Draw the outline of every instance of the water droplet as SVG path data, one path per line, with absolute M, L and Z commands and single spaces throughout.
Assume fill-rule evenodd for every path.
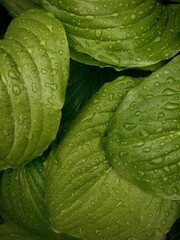
M 91 15 L 86 15 L 85 18 L 86 20 L 90 21 L 94 20 L 95 16 Z
M 134 19 L 136 18 L 136 15 L 135 14 L 131 14 L 131 19 L 135 20 Z
M 160 146 L 164 146 L 165 144 L 165 142 L 160 142 L 159 144 Z
M 109 93 L 108 95 L 108 99 L 111 101 L 114 100 L 114 94 L 113 93 Z
M 41 69 L 41 73 L 45 75 L 48 74 L 48 70 L 44 69 Z
M 11 69 L 8 71 L 8 73 L 9 77 L 16 80 L 18 79 L 18 77 L 15 71 Z
M 136 128 L 137 125 L 133 123 L 128 122 L 123 125 L 123 127 L 127 130 L 131 130 L 135 128 Z
M 38 92 L 38 88 L 35 82 L 34 84 L 33 82 L 32 86 L 32 90 L 35 94 L 36 93 Z
M 21 94 L 21 90 L 19 86 L 20 85 L 14 84 L 13 83 L 12 89 L 13 93 L 17 96 Z
M 154 40 L 153 42 L 159 42 L 161 39 L 158 35 Z
M 148 100 L 153 98 L 154 96 L 150 94 L 149 94 L 147 95 L 146 95 L 145 99 Z
M 169 74 L 171 72 L 168 70 L 164 70 L 164 74 Z
M 45 87 L 47 87 L 54 91 L 57 90 L 58 86 L 56 83 L 51 83 L 45 82 Z
M 151 147 L 146 147 L 143 149 L 144 150 L 142 151 L 147 153 L 151 151 Z
M 158 119 L 162 118 L 166 115 L 162 112 L 158 114 Z
M 163 91 L 163 95 L 170 96 L 170 95 L 174 95 L 178 92 L 173 89 L 169 88 L 168 88 Z
M 179 108 L 180 106 L 178 103 L 174 103 L 168 102 L 163 106 L 164 109 L 171 110 L 175 110 Z
M 65 54 L 64 53 L 64 50 L 60 50 L 59 53 L 61 55 Z
M 100 37 L 102 33 L 102 29 L 97 29 L 95 33 L 96 37 Z
M 144 144 L 144 142 L 143 141 L 134 143 L 133 144 L 132 146 L 136 148 L 137 146 L 137 148 L 143 146 Z
M 176 80 L 174 78 L 170 77 L 169 76 L 166 80 L 167 83 L 172 83 Z
M 48 102 L 52 105 L 55 105 L 56 103 L 54 96 L 52 96 L 48 98 Z
M 158 87 L 160 84 L 161 83 L 158 82 L 154 83 L 154 87 Z
M 53 32 L 53 25 L 47 24 L 46 23 L 46 27 L 50 30 L 48 31 Z
M 146 173 L 142 171 L 138 171 L 137 174 L 139 178 L 140 178 L 144 177 Z
M 136 116 L 140 116 L 142 113 L 143 112 L 137 111 L 135 114 Z

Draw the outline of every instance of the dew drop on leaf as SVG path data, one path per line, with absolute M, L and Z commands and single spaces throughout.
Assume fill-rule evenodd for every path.
M 91 15 L 86 15 L 85 18 L 86 20 L 90 21 L 94 20 L 95 16 Z
M 36 84 L 34 83 L 30 86 L 32 86 L 32 90 L 35 94 L 36 93 L 38 92 L 38 88 Z
M 167 102 L 169 103 L 166 103 L 163 107 L 164 109 L 171 110 L 175 110 L 179 108 L 180 106 L 179 104 L 175 103 Z
M 158 115 L 158 119 L 160 119 L 164 117 L 166 115 L 162 112 L 161 111 Z
M 172 83 L 176 80 L 172 77 L 168 77 L 166 80 L 167 83 Z
M 13 83 L 12 89 L 13 93 L 17 96 L 21 94 L 21 90 L 19 86 L 20 85 L 14 84 Z
M 134 19 L 136 18 L 136 15 L 135 14 L 131 14 L 131 19 L 135 20 Z
M 57 90 L 58 86 L 56 83 L 51 83 L 45 82 L 45 87 L 47 87 L 54 91 Z
M 143 152 L 147 153 L 151 151 L 151 148 L 149 147 L 145 147 L 143 150 Z
M 8 71 L 8 76 L 13 79 L 17 80 L 18 78 L 18 77 L 15 71 L 11 69 Z
M 136 124 L 127 122 L 128 123 L 126 123 L 122 126 L 127 130 L 131 130 L 135 128 L 136 128 L 137 125 Z

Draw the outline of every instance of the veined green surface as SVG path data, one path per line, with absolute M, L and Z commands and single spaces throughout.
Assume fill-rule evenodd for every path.
M 119 173 L 118 169 L 109 156 L 109 151 L 116 152 L 116 145 L 111 144 L 107 152 L 107 141 L 109 128 L 111 120 L 126 99 L 132 99 L 128 96 L 146 81 L 146 79 L 137 79 L 129 77 L 120 77 L 115 80 L 104 85 L 89 102 L 78 115 L 67 133 L 62 140 L 57 149 L 52 152 L 46 162 L 47 186 L 47 203 L 52 227 L 55 231 L 64 232 L 83 239 L 110 239 L 117 240 L 122 239 L 147 240 L 151 239 L 158 240 L 166 233 L 179 214 L 179 201 L 172 201 L 147 193 L 134 185 L 131 181 L 127 181 L 125 177 Z M 132 110 L 127 109 L 127 114 Z M 121 127 L 116 127 L 117 131 Z M 119 161 L 123 162 L 123 157 Z
M 28 10 L 14 19 L 9 26 L 4 39 L 0 41 L 0 63 L 1 105 L 2 110 L 0 136 L 1 141 L 0 152 L 0 169 L 5 169 L 9 167 L 16 167 L 29 161 L 42 154 L 55 137 L 58 130 L 61 117 L 61 110 L 64 103 L 66 88 L 69 72 L 69 51 L 65 31 L 60 21 L 55 18 L 53 14 L 49 13 L 39 9 L 37 10 Z
M 163 60 L 173 57 L 180 49 L 180 41 L 179 28 L 180 24 L 179 13 L 179 4 L 162 5 L 160 1 L 148 0 L 143 1 L 141 0 L 114 0 L 93 1 L 87 0 L 40 0 L 40 3 L 44 9 L 54 13 L 63 23 L 66 30 L 71 52 L 71 56 L 75 59 L 91 65 L 107 66 L 111 66 L 117 69 L 130 68 L 150 68 Z
M 166 65 L 150 75 L 140 84 L 128 93 L 126 97 L 119 106 L 108 127 L 106 144 L 107 154 L 113 167 L 118 171 L 120 175 L 126 178 L 144 190 L 153 194 L 156 194 L 168 199 L 180 200 L 180 163 L 179 159 L 180 151 L 180 67 L 180 56 L 177 56 Z

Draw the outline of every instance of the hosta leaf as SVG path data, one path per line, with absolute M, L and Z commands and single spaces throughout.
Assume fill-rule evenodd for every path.
M 0 74 L 1 78 L 0 81 L 2 94 L 1 109 L 2 120 L 1 136 L 0 167 L 2 169 L 10 167 L 15 167 L 33 159 L 38 156 L 41 155 L 55 137 L 58 129 L 61 116 L 61 109 L 64 103 L 65 93 L 69 71 L 69 56 L 68 45 L 65 32 L 61 23 L 51 14 L 39 9 L 40 10 L 28 10 L 20 15 L 11 22 L 4 38 L 0 43 L 1 63 Z
M 112 166 L 108 158 L 104 144 L 109 123 L 116 110 L 131 89 L 141 82 L 142 79 L 134 79 L 131 77 L 120 77 L 115 80 L 104 85 L 91 99 L 84 107 L 74 120 L 69 130 L 56 149 L 52 151 L 46 162 L 47 186 L 47 204 L 52 228 L 58 232 L 62 232 L 84 239 L 111 239 L 115 240 L 124 239 L 133 239 L 144 240 L 155 239 L 159 240 L 168 230 L 177 217 L 179 209 L 178 203 L 147 194 L 129 182 L 122 178 Z
M 48 239 L 56 240 L 54 239 L 63 240 L 73 240 L 75 239 L 70 237 L 63 234 L 57 234 L 50 229 L 49 225 L 47 209 L 45 202 L 45 179 L 43 162 L 40 158 L 35 160 L 23 167 L 16 169 L 10 169 L 3 171 L 0 181 L 0 212 L 7 223 L 14 224 L 19 230 L 23 237 L 23 232 L 29 234 L 32 239 Z M 4 239 L 1 235 L 1 224 L 0 227 L 0 239 Z M 11 232 L 15 235 L 15 229 Z
M 178 16 L 179 4 L 170 4 L 166 6 L 160 3 L 160 1 L 148 0 L 144 1 L 140 0 L 133 1 L 129 0 L 125 2 L 122 0 L 114 1 L 110 0 L 96 1 L 75 0 L 71 1 L 63 0 L 59 1 L 55 0 L 39 0 L 42 7 L 49 11 L 53 12 L 63 23 L 66 30 L 71 52 L 71 56 L 75 59 L 93 65 L 108 66 L 112 66 L 118 69 L 133 67 L 139 68 L 150 67 L 155 65 L 162 60 L 168 59 L 175 55 L 180 50 L 180 40 L 179 29 L 180 21 Z
M 106 147 L 108 156 L 114 168 L 118 171 L 120 175 L 130 180 L 144 190 L 167 198 L 178 200 L 180 199 L 180 174 L 179 172 L 180 140 L 180 71 L 179 67 L 180 61 L 180 56 L 177 56 L 165 66 L 158 70 L 148 77 L 140 84 L 129 92 L 126 97 L 119 106 L 108 128 Z
M 0 239 L 3 240 L 37 240 L 37 238 L 31 236 L 25 232 L 20 231 L 17 227 L 11 224 L 1 224 L 0 227 Z
M 0 2 L 7 10 L 11 16 L 15 17 L 22 13 L 24 11 L 31 8 L 38 8 L 38 0 L 10 0 L 12 1 L 6 0 L 0 0 Z

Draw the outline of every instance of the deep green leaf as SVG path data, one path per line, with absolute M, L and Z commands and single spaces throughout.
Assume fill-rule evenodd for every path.
M 180 176 L 179 172 L 180 138 L 180 79 L 180 71 L 179 67 L 180 61 L 180 56 L 178 56 L 169 63 L 148 77 L 140 84 L 129 92 L 127 96 L 119 106 L 108 128 L 106 147 L 109 159 L 113 166 L 119 173 L 122 176 L 136 184 L 144 190 L 170 199 L 180 200 Z
M 162 5 L 160 1 L 148 0 L 144 1 L 140 0 L 133 1 L 129 0 L 126 1 L 122 0 L 115 1 L 109 0 L 98 1 L 70 0 L 40 0 L 41 5 L 47 10 L 54 13 L 63 23 L 66 30 L 71 52 L 71 56 L 75 59 L 91 65 L 108 66 L 112 66 L 119 69 L 134 67 L 139 68 L 147 68 L 155 67 L 160 61 L 168 59 L 174 56 L 180 49 L 180 42 L 179 27 L 180 23 L 179 14 L 179 4 Z
M 124 239 L 133 239 L 144 240 L 155 239 L 159 240 L 168 230 L 177 217 L 179 209 L 178 203 L 147 194 L 129 182 L 122 178 L 112 166 L 106 153 L 104 143 L 109 123 L 117 108 L 132 89 L 141 82 L 141 79 L 134 79 L 131 77 L 120 77 L 115 80 L 104 85 L 91 99 L 82 109 L 73 122 L 71 126 L 59 145 L 50 155 L 46 163 L 47 185 L 47 202 L 52 228 L 58 232 L 63 232 L 84 239 L 111 239 L 115 240 Z
M 14 226 L 21 232 L 23 237 L 23 232 L 27 233 L 32 239 L 38 239 L 67 240 L 73 240 L 75 239 L 63 234 L 57 234 L 50 229 L 47 209 L 45 201 L 46 188 L 45 187 L 45 175 L 44 173 L 43 158 L 35 159 L 35 160 L 23 167 L 14 170 L 10 169 L 3 171 L 0 182 L 0 212 L 5 220 L 6 223 L 15 225 Z M 0 227 L 0 239 L 7 239 L 2 237 L 1 229 L 4 229 Z M 13 229 L 12 233 L 15 236 L 16 231 Z M 8 230 L 6 233 L 8 237 Z
M 15 167 L 19 165 L 24 164 L 29 161 L 40 155 L 44 152 L 56 135 L 58 130 L 61 117 L 61 112 L 64 102 L 67 83 L 69 72 L 69 54 L 68 45 L 64 29 L 60 21 L 55 18 L 53 14 L 45 12 L 46 11 L 38 9 L 36 10 L 28 10 L 17 17 L 13 19 L 6 32 L 4 39 L 0 41 L 0 73 L 1 109 L 0 150 L 0 169 L 5 169 L 9 167 Z

